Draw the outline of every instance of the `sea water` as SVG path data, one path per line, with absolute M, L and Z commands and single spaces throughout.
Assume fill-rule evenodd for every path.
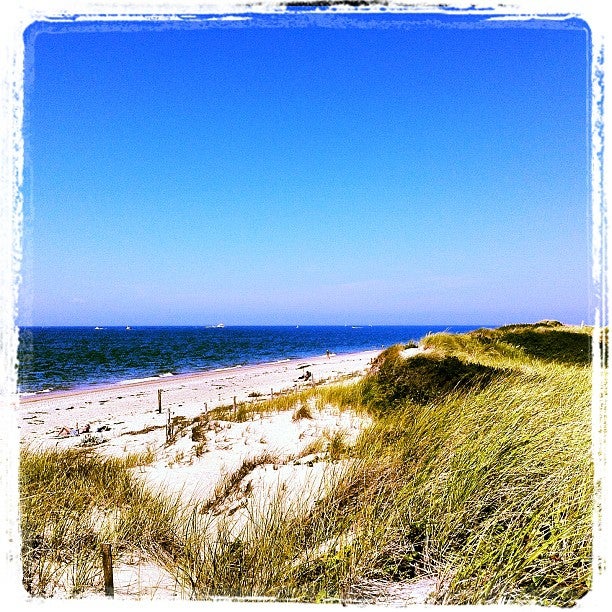
M 385 348 L 395 344 L 421 340 L 426 334 L 442 331 L 465 332 L 482 326 L 304 326 L 134 327 L 26 327 L 20 329 L 18 357 L 18 391 L 24 394 L 40 393 L 190 373 L 324 355 L 328 352 L 338 354 Z

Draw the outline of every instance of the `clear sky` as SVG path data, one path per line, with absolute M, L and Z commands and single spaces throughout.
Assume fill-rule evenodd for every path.
M 322 17 L 260 16 L 250 21 L 213 21 L 185 27 L 123 25 L 93 28 L 83 23 L 32 25 L 26 35 L 27 62 L 25 143 L 26 163 L 23 285 L 18 323 L 27 325 L 264 324 L 497 324 L 555 318 L 572 324 L 590 320 L 589 35 L 584 22 L 486 23 L 483 18 L 385 15 L 378 16 Z

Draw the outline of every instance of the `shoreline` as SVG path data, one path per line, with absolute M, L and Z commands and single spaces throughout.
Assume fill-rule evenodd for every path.
M 61 438 L 57 435 L 62 427 L 81 429 L 89 424 L 93 434 L 100 427 L 109 426 L 111 438 L 121 438 L 129 448 L 137 437 L 129 434 L 151 428 L 164 428 L 169 411 L 173 416 L 192 418 L 218 407 L 231 405 L 235 399 L 237 403 L 256 401 L 287 392 L 308 388 L 313 385 L 365 374 L 373 358 L 380 353 L 380 349 L 353 353 L 322 355 L 311 358 L 300 358 L 199 372 L 76 389 L 54 391 L 18 398 L 18 419 L 19 439 L 28 444 L 67 447 L 79 442 L 80 435 Z M 307 370 L 311 372 L 310 380 L 299 379 Z M 162 410 L 160 414 L 158 390 L 161 390 Z
M 96 383 L 86 383 L 63 389 L 56 389 L 37 391 L 26 391 L 17 394 L 19 404 L 25 404 L 60 397 L 113 390 L 139 385 L 160 384 L 165 380 L 179 381 L 215 375 L 220 373 L 231 372 L 237 370 L 246 370 L 288 364 L 298 361 L 328 359 L 326 354 L 301 357 L 291 357 L 270 361 L 239 364 L 189 372 L 174 373 L 170 372 L 156 375 L 144 376 L 138 378 Z M 330 353 L 330 358 L 339 358 L 355 356 L 364 353 L 374 353 L 379 354 L 384 348 L 342 353 Z

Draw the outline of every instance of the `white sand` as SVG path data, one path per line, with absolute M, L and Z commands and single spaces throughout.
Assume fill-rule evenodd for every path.
M 235 396 L 237 402 L 256 399 L 248 396 L 255 393 L 270 397 L 271 390 L 276 393 L 310 386 L 310 381 L 305 383 L 298 379 L 307 370 L 311 372 L 316 383 L 364 374 L 379 350 L 351 354 L 323 356 L 313 358 L 206 372 L 197 374 L 175 376 L 69 392 L 58 392 L 20 398 L 18 421 L 21 439 L 33 447 L 55 445 L 65 447 L 78 443 L 79 438 L 56 439 L 61 427 L 75 428 L 77 424 L 81 428 L 90 423 L 93 434 L 100 426 L 108 425 L 111 429 L 102 433 L 110 444 L 124 443 L 126 451 L 139 444 L 129 433 L 151 427 L 159 427 L 162 435 L 169 407 L 173 415 L 192 418 L 204 412 L 206 405 L 209 410 L 222 405 L 231 405 Z M 162 413 L 158 414 L 158 389 L 162 389 Z
M 132 452 L 152 451 L 156 459 L 148 465 L 135 468 L 132 473 L 154 490 L 166 495 L 179 495 L 184 505 L 199 504 L 217 498 L 217 502 L 208 512 L 213 530 L 220 521 L 230 525 L 237 535 L 258 512 L 266 513 L 275 500 L 282 499 L 283 513 L 304 511 L 334 485 L 348 460 L 330 461 L 325 449 L 334 435 L 340 433 L 345 444 L 351 446 L 370 421 L 369 417 L 327 406 L 319 411 L 312 400 L 309 405 L 312 418 L 294 419 L 293 411 L 254 415 L 249 421 L 237 422 L 209 418 L 203 435 L 192 440 L 193 418 L 216 407 L 244 401 L 255 401 L 254 395 L 270 397 L 271 389 L 275 393 L 309 387 L 313 382 L 299 379 L 308 369 L 316 383 L 350 379 L 364 375 L 379 350 L 353 354 L 327 356 L 126 383 L 77 391 L 22 397 L 18 419 L 22 443 L 34 448 L 56 447 L 63 448 L 80 445 L 87 437 L 96 439 L 95 450 L 101 454 L 118 456 Z M 153 599 L 182 596 L 165 571 L 144 560 L 117 564 L 115 579 L 117 597 Z M 165 429 L 169 408 L 172 416 L 184 416 L 188 424 L 171 444 L 166 444 Z M 220 496 L 225 477 L 240 468 L 245 460 L 257 463 L 229 490 Z M 76 428 L 77 422 L 81 429 L 88 423 L 92 433 L 63 437 L 57 436 L 61 427 Z M 158 389 L 162 389 L 162 413 L 158 413 Z M 318 441 L 319 452 L 307 451 Z M 108 426 L 109 430 L 97 431 L 101 426 Z M 419 350 L 412 348 L 409 356 Z
M 243 462 L 265 456 L 216 511 L 216 514 L 236 515 L 237 524 L 247 504 L 271 499 L 282 490 L 289 506 L 299 498 L 302 507 L 322 494 L 322 485 L 333 482 L 333 475 L 338 473 L 339 465 L 326 462 L 324 454 L 299 461 L 309 444 L 317 442 L 324 449 L 334 435 L 340 432 L 346 444 L 353 444 L 361 430 L 370 422 L 369 418 L 328 406 L 320 411 L 310 403 L 312 418 L 293 420 L 293 411 L 265 414 L 255 413 L 249 421 L 237 422 L 209 419 L 203 437 L 194 441 L 192 419 L 219 406 L 249 401 L 286 391 L 306 388 L 317 382 L 343 380 L 364 375 L 378 350 L 352 354 L 335 355 L 214 371 L 192 375 L 167 377 L 70 392 L 42 394 L 22 398 L 19 410 L 19 425 L 22 442 L 33 448 L 67 448 L 82 445 L 86 440 L 98 442 L 93 447 L 99 454 L 116 456 L 151 451 L 155 458 L 151 464 L 134 469 L 135 474 L 155 490 L 168 495 L 180 495 L 184 503 L 197 503 L 213 498 L 217 486 L 223 478 L 240 468 Z M 167 444 L 165 427 L 169 409 L 172 417 L 185 417 L 186 426 L 171 444 Z M 89 424 L 91 433 L 59 437 L 61 427 L 76 428 Z M 162 389 L 162 412 L 158 413 L 158 389 Z M 307 383 L 299 378 L 308 370 L 313 377 Z M 247 490 L 249 499 L 245 500 L 240 490 Z

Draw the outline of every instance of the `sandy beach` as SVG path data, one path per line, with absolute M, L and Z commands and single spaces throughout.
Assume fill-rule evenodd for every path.
M 171 444 L 166 444 L 165 429 L 169 408 L 172 417 L 184 417 L 189 424 L 198 416 L 217 407 L 249 401 L 253 402 L 289 391 L 304 389 L 316 384 L 353 379 L 364 375 L 378 351 L 334 355 L 218 370 L 196 374 L 127 382 L 103 387 L 21 397 L 18 419 L 21 443 L 33 449 L 77 447 L 89 442 L 96 452 L 105 456 L 124 456 L 128 453 L 151 453 L 154 460 L 133 470 L 134 475 L 160 494 L 180 497 L 184 505 L 209 503 L 212 518 L 211 530 L 218 521 L 232 524 L 237 534 L 248 519 L 265 510 L 266 505 L 282 496 L 285 509 L 302 511 L 331 487 L 345 466 L 346 460 L 331 461 L 324 448 L 335 435 L 341 435 L 344 444 L 352 445 L 364 427 L 371 422 L 369 417 L 330 406 L 316 408 L 314 401 L 308 403 L 308 418 L 296 418 L 295 410 L 258 414 L 242 422 L 219 419 L 210 414 L 204 429 L 195 442 L 192 427 L 183 429 Z M 144 565 L 142 560 L 132 565 L 119 564 L 116 569 L 116 593 L 118 597 L 137 598 L 180 597 L 173 582 L 162 568 Z M 251 466 L 231 489 L 222 489 L 228 477 L 246 463 Z M 58 435 L 61 428 L 76 429 L 78 423 L 79 435 Z M 158 412 L 158 389 L 162 396 L 162 413 Z M 307 371 L 312 374 L 307 381 L 302 378 Z M 82 432 L 88 424 L 89 432 Z
M 304 512 L 335 485 L 351 460 L 334 457 L 330 450 L 334 439 L 349 447 L 355 443 L 361 431 L 372 422 L 369 416 L 330 405 L 317 406 L 313 398 L 308 400 L 306 417 L 298 417 L 296 409 L 267 413 L 254 412 L 246 421 L 223 420 L 210 413 L 195 437 L 194 419 L 218 407 L 251 402 L 320 384 L 354 380 L 364 375 L 380 351 L 365 351 L 225 369 L 194 374 L 133 381 L 95 388 L 21 397 L 18 419 L 21 443 L 32 449 L 88 447 L 103 456 L 124 456 L 130 453 L 148 453 L 151 459 L 131 470 L 134 476 L 160 495 L 179 500 L 185 508 L 194 507 L 204 519 L 205 528 L 214 539 L 217 529 L 228 529 L 237 537 L 244 536 L 274 506 L 280 504 L 284 515 Z M 140 556 L 117 561 L 115 567 L 115 596 L 122 599 L 150 600 L 184 598 L 185 594 L 168 570 Z M 405 590 L 381 593 L 381 602 L 422 603 L 434 587 L 431 581 L 421 581 Z M 172 418 L 177 417 L 188 425 L 180 430 L 171 443 L 167 443 L 165 427 L 169 408 Z M 93 515 L 89 518 L 91 530 L 101 530 L 108 518 Z M 60 428 L 76 430 L 78 424 L 80 434 L 59 436 Z M 161 388 L 162 412 L 158 413 L 158 392 Z M 408 349 L 404 356 L 415 354 L 420 349 Z M 304 372 L 310 372 L 309 380 L 304 381 Z
M 80 436 L 58 437 L 61 427 L 81 430 L 89 424 L 92 435 L 101 427 L 110 428 L 103 431 L 106 444 L 114 447 L 120 438 L 126 453 L 138 449 L 141 445 L 131 433 L 153 427 L 164 428 L 169 408 L 173 416 L 192 418 L 217 407 L 238 402 L 253 401 L 288 391 L 302 389 L 315 384 L 364 375 L 378 351 L 326 356 L 223 369 L 191 374 L 128 381 L 107 386 L 62 392 L 54 392 L 20 397 L 18 420 L 20 439 L 34 448 L 52 446 L 64 447 L 78 443 Z M 162 412 L 158 412 L 158 392 L 161 388 Z M 301 378 L 307 370 L 312 373 L 311 379 L 305 382 Z

